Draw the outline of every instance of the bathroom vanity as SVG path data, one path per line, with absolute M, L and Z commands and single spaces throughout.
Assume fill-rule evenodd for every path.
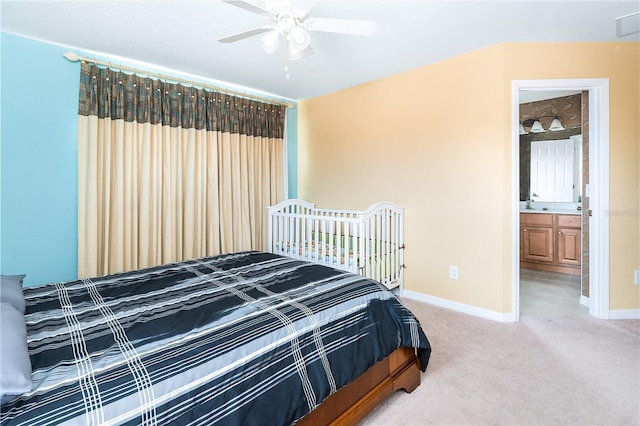
M 525 268 L 567 273 L 578 275 L 581 273 L 581 217 L 579 213 L 561 212 L 534 211 L 536 212 L 520 212 L 520 266 Z

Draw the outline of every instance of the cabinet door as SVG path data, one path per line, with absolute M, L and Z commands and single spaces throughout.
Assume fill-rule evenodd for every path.
M 521 238 L 523 243 L 523 248 L 522 259 L 528 261 L 545 262 L 552 263 L 554 258 L 553 243 L 553 227 L 536 227 L 524 226 Z
M 579 266 L 581 263 L 581 233 L 580 229 L 572 228 L 558 228 L 558 264 L 573 265 Z

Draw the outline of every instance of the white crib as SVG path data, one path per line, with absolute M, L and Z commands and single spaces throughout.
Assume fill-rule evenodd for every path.
M 379 281 L 389 288 L 402 290 L 403 282 L 403 209 L 392 202 L 377 202 L 364 211 L 350 210 L 323 209 L 315 208 L 315 204 L 297 199 L 290 199 L 268 208 L 268 251 L 275 253 L 306 260 L 359 274 Z

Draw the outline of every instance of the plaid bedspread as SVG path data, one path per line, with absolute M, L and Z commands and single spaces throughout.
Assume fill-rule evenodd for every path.
M 328 396 L 402 345 L 417 348 L 423 372 L 430 356 L 430 345 L 417 320 L 386 287 L 365 277 L 323 266 L 263 252 L 245 252 L 211 257 L 96 278 L 25 288 L 28 343 L 33 370 L 33 391 L 1 405 L 0 424 L 46 425 L 51 424 L 203 424 L 292 424 L 319 405 Z

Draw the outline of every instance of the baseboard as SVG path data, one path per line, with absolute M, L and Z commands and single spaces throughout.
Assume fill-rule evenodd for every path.
M 640 309 L 611 309 L 609 312 L 609 319 L 640 319 Z
M 640 309 L 613 309 L 609 310 L 609 314 L 608 319 L 640 319 Z M 580 300 L 580 304 L 589 307 L 589 298 L 581 294 Z
M 432 296 L 426 295 L 422 293 L 412 291 L 404 289 L 402 292 L 402 296 L 410 299 L 459 312 L 467 314 L 500 322 L 516 322 L 513 313 L 501 313 L 482 308 Z
M 501 313 L 474 306 L 432 296 L 404 289 L 401 292 L 401 296 L 410 299 L 440 307 L 467 314 L 500 322 L 516 322 L 513 313 Z M 609 319 L 640 319 L 640 309 L 613 309 L 609 311 Z M 581 295 L 580 303 L 589 307 L 589 298 Z

